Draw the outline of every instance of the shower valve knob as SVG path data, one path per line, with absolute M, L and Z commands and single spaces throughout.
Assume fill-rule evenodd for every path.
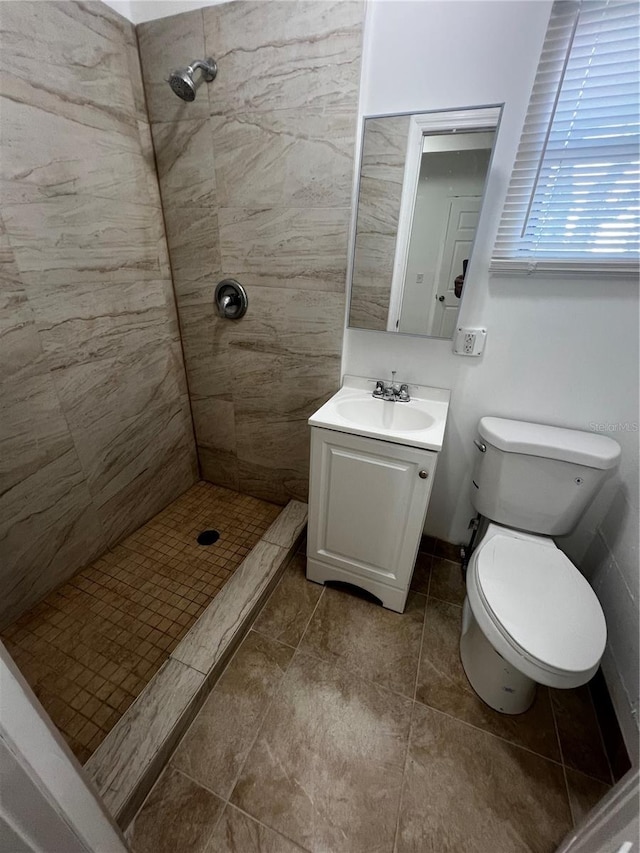
M 215 292 L 214 300 L 219 316 L 226 319 L 240 319 L 246 312 L 248 305 L 248 298 L 245 290 L 241 284 L 233 279 L 224 279 L 218 283 Z

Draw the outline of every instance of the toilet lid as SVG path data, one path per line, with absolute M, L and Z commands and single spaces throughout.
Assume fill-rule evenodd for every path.
M 480 549 L 477 562 L 477 578 L 480 591 L 496 622 L 526 654 L 547 667 L 572 672 L 585 671 L 597 664 L 604 651 L 606 640 L 606 625 L 601 606 L 590 585 L 562 551 L 553 545 L 504 535 L 496 535 Z

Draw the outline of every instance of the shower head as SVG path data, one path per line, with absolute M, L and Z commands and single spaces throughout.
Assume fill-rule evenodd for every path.
M 201 60 L 194 60 L 190 65 L 185 68 L 181 68 L 170 72 L 168 81 L 174 93 L 183 100 L 190 102 L 195 99 L 197 89 L 203 81 L 210 82 L 215 79 L 217 72 L 217 63 L 212 57 L 205 61 Z M 194 73 L 198 70 L 202 72 L 195 81 L 194 79 Z

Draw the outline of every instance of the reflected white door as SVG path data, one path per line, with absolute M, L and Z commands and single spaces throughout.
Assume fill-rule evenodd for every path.
M 441 337 L 451 338 L 455 328 L 460 301 L 455 295 L 454 286 L 455 278 L 463 273 L 463 261 L 470 256 L 478 223 L 481 200 L 480 196 L 462 196 L 449 199 L 449 208 L 447 214 L 447 227 L 436 274 L 436 288 L 430 334 Z

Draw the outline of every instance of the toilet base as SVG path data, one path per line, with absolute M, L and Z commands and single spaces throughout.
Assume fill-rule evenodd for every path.
M 536 693 L 536 682 L 515 668 L 496 651 L 481 630 L 473 614 L 467 597 L 464 602 L 462 634 L 460 641 L 460 655 L 464 670 L 472 687 L 481 699 L 492 708 L 502 713 L 514 715 L 523 713 L 532 706 Z

